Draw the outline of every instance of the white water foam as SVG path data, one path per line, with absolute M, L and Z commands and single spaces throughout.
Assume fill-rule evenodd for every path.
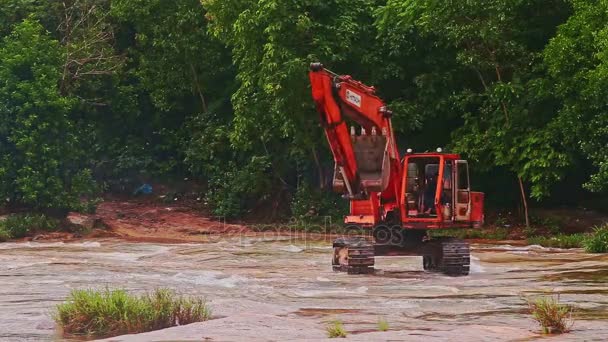
M 343 295 L 348 294 L 362 295 L 367 293 L 369 287 L 361 286 L 351 290 L 347 290 L 346 288 L 324 289 L 300 289 L 293 291 L 294 295 L 298 297 L 308 298 L 321 297 L 331 297 Z
M 173 276 L 173 279 L 180 282 L 188 282 L 193 283 L 197 285 L 205 285 L 215 287 L 233 288 L 242 283 L 246 282 L 247 278 L 241 276 L 233 275 L 227 275 L 221 272 L 217 271 L 204 271 L 191 274 L 178 273 Z
M 549 250 L 552 248 L 541 247 L 543 246 L 538 245 L 518 246 L 514 246 L 510 245 L 506 244 L 508 245 L 488 246 L 488 248 L 515 252 L 520 251 L 544 250 Z
M 485 273 L 485 269 L 480 264 L 480 260 L 479 258 L 472 255 L 470 257 L 470 273 L 472 274 Z
M 25 242 L 8 242 L 0 244 L 0 249 L 9 249 L 32 248 L 96 248 L 101 247 L 101 243 L 94 241 L 88 241 L 77 243 L 53 242 L 36 242 L 29 241 Z
M 293 245 L 289 244 L 291 245 L 279 247 L 278 249 L 284 251 L 294 253 L 298 253 L 303 251 L 303 249 L 294 245 Z

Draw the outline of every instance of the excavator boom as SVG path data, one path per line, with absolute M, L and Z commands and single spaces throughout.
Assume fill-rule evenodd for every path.
M 399 155 L 391 123 L 391 112 L 380 98 L 375 95 L 375 89 L 345 75 L 338 75 L 326 69 L 320 63 L 312 63 L 309 74 L 313 98 L 335 162 L 333 186 L 336 191 L 344 193 L 351 201 L 351 215 L 347 216 L 346 223 L 373 225 L 391 215 L 398 217 L 401 183 L 401 168 Z M 358 136 L 355 127 L 348 128 L 346 118 L 362 127 Z

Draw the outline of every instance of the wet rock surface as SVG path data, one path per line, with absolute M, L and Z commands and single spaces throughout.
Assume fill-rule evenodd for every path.
M 349 339 L 366 341 L 403 340 L 414 341 L 445 340 L 479 341 L 525 340 L 538 338 L 538 328 L 528 314 L 524 297 L 559 292 L 561 301 L 574 306 L 577 319 L 570 334 L 548 338 L 552 340 L 604 340 L 608 333 L 608 256 L 586 254 L 579 250 L 557 250 L 538 247 L 473 245 L 471 276 L 452 278 L 422 271 L 421 257 L 395 257 L 377 258 L 375 275 L 348 275 L 331 271 L 331 241 L 261 235 L 224 237 L 199 243 L 175 244 L 141 243 L 110 239 L 70 243 L 28 242 L 0 244 L 0 341 L 61 340 L 50 317 L 55 305 L 61 302 L 73 288 L 124 288 L 136 292 L 168 287 L 185 294 L 205 296 L 212 307 L 214 320 L 142 334 L 114 337 L 109 341 L 130 341 L 207 340 L 222 341 L 317 340 L 326 338 L 325 325 L 335 319 L 343 321 Z M 389 331 L 377 332 L 377 321 L 382 318 L 389 323 Z

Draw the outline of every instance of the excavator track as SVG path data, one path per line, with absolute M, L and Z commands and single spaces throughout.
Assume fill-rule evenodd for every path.
M 451 276 L 464 276 L 469 274 L 470 270 L 470 246 L 466 241 L 453 238 L 445 238 L 428 241 L 431 253 L 423 256 L 423 268 L 429 271 L 442 273 Z
M 349 274 L 369 274 L 374 273 L 374 258 L 375 254 L 373 241 L 365 237 L 343 237 L 335 240 L 333 244 L 334 252 L 332 263 L 333 270 L 339 272 L 346 272 Z

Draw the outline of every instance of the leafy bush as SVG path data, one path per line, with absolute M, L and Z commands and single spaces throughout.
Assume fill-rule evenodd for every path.
M 232 123 L 230 119 L 215 111 L 195 115 L 186 122 L 186 129 L 188 136 L 184 145 L 185 163 L 192 174 L 200 176 L 208 181 L 208 189 L 205 197 L 206 201 L 214 215 L 227 218 L 235 218 L 244 214 L 248 206 L 253 199 L 266 196 L 271 190 L 270 177 L 267 173 L 270 166 L 270 161 L 268 157 L 255 156 L 248 159 L 249 154 L 232 148 L 229 134 L 232 129 Z
M 348 335 L 347 334 L 345 330 L 341 321 L 336 320 L 336 321 L 331 322 L 326 328 L 327 333 L 329 338 L 344 338 Z
M 210 310 L 203 299 L 178 296 L 171 290 L 161 289 L 139 296 L 132 295 L 123 290 L 109 290 L 104 291 L 86 290 L 73 290 L 66 302 L 57 306 L 54 318 L 65 334 L 101 337 L 106 337 L 157 330 L 178 325 L 183 325 L 207 320 L 210 316 Z
M 10 234 L 2 224 L 0 224 L 0 242 L 4 242 L 9 240 L 10 238 L 11 240 L 11 236 Z
M 538 228 L 534 226 L 530 226 L 528 227 L 524 227 L 522 230 L 523 235 L 527 238 L 536 237 L 538 234 Z
M 603 226 L 595 227 L 593 233 L 587 237 L 584 241 L 584 246 L 586 251 L 590 253 L 608 253 L 608 224 L 604 224 Z
M 508 238 L 509 234 L 509 230 L 506 228 L 500 228 L 498 227 L 492 230 L 484 231 L 484 233 L 482 236 L 482 238 L 493 240 L 504 240 Z
M 582 247 L 584 242 L 586 238 L 586 234 L 573 234 L 569 235 L 565 234 L 557 234 L 559 235 L 547 237 L 543 236 L 534 236 L 527 238 L 527 243 L 533 245 L 538 245 L 546 247 L 565 248 L 578 248 Z
M 217 171 L 209 180 L 209 188 L 206 197 L 208 203 L 212 209 L 214 215 L 227 218 L 235 218 L 241 216 L 252 201 L 258 201 L 262 199 L 268 194 L 271 187 L 270 180 L 270 176 L 266 173 L 270 167 L 270 163 L 267 157 L 254 157 L 243 167 L 238 167 L 234 162 L 230 162 L 227 167 Z
M 559 303 L 559 296 L 551 296 L 549 297 L 544 297 L 528 300 L 528 304 L 530 312 L 535 320 L 538 322 L 542 329 L 543 333 L 547 334 L 552 333 L 564 333 L 568 332 L 573 323 L 572 316 L 572 308 L 568 306 Z
M 553 217 L 543 217 L 532 215 L 530 218 L 530 223 L 536 228 L 544 228 L 548 230 L 552 234 L 559 234 L 561 230 L 562 222 L 559 218 Z
M 76 125 L 68 116 L 73 109 L 77 99 L 62 94 L 58 86 L 62 76 L 63 51 L 58 42 L 51 37 L 38 22 L 32 19 L 27 19 L 14 26 L 12 33 L 4 38 L 0 46 L 0 137 L 0 197 L 14 203 L 36 208 L 49 208 L 70 209 L 79 205 L 82 196 L 90 194 L 96 189 L 90 172 L 83 167 L 87 156 L 81 143 Z
M 311 187 L 307 182 L 302 182 L 298 187 L 293 197 L 291 205 L 292 217 L 307 222 L 324 222 L 327 217 L 331 218 L 332 223 L 342 222 L 342 218 L 348 212 L 348 201 L 342 199 L 339 195 L 329 191 L 325 191 Z
M 0 241 L 2 241 L 2 236 L 3 234 L 6 240 L 13 238 L 21 238 L 32 234 L 38 231 L 54 231 L 58 229 L 59 221 L 41 214 L 16 214 L 8 217 L 4 220 L 0 222 Z
M 388 331 L 389 329 L 389 324 L 387 320 L 383 318 L 380 318 L 378 321 L 378 330 L 381 331 Z

